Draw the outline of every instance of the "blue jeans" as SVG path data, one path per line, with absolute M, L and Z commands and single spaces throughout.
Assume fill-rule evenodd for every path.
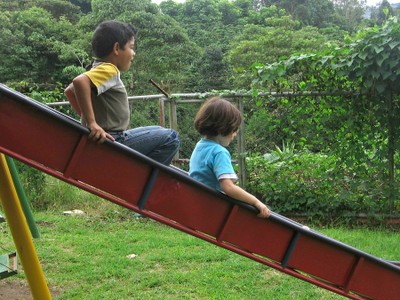
M 113 135 L 116 141 L 121 143 L 163 164 L 168 165 L 170 164 L 174 156 L 177 152 L 180 144 L 180 140 L 176 131 L 158 126 L 146 126 L 127 130 L 115 135 Z

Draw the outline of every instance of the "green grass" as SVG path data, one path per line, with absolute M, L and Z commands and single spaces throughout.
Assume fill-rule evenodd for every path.
M 34 241 L 41 265 L 54 299 L 223 299 L 345 299 L 340 296 L 285 274 L 226 250 L 148 219 L 134 219 L 131 212 L 100 199 L 97 209 L 95 205 L 87 206 L 88 214 L 84 216 L 63 216 L 61 210 L 34 213 L 41 238 Z M 327 235 L 374 255 L 394 260 L 400 260 L 400 248 L 398 244 L 398 233 L 385 230 L 378 230 L 333 228 L 319 230 Z M 3 222 L 0 226 L 2 248 L 15 249 L 7 226 Z M 19 275 L 11 277 L 7 280 L 25 280 L 24 273 L 20 271 Z M 136 254 L 136 258 L 128 259 L 129 254 Z
M 46 279 L 54 299 L 119 299 L 297 299 L 344 299 L 343 297 L 280 272 L 261 264 L 149 219 L 135 219 L 131 211 L 101 199 L 54 179 L 48 178 L 43 202 L 48 210 L 33 213 L 42 238 L 33 240 Z M 368 229 L 320 228 L 319 231 L 333 238 L 376 256 L 391 260 L 400 260 L 400 250 L 397 232 L 383 229 L 372 230 Z M 0 254 L 14 248 L 13 241 L 6 223 L 0 223 Z M 64 216 L 62 211 L 80 209 L 86 212 L 85 216 Z M 16 281 L 27 281 L 20 265 L 19 274 L 6 279 Z M 138 255 L 134 259 L 127 258 L 130 254 Z

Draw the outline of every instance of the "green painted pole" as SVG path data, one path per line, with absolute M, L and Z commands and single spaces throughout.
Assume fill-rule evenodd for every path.
M 20 181 L 16 167 L 13 159 L 7 156 L 6 155 L 6 159 L 9 170 L 11 174 L 12 179 L 19 198 L 23 212 L 27 221 L 29 228 L 33 238 L 40 238 L 40 234 L 38 230 L 31 210 L 24 190 Z

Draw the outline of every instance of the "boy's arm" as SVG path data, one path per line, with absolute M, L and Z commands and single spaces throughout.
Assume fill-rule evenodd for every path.
M 69 86 L 65 89 L 64 93 L 68 100 L 71 106 L 76 113 L 77 113 L 80 117 L 82 113 L 76 98 L 74 88 L 72 83 L 68 85 Z
M 266 218 L 270 215 L 270 211 L 266 205 L 259 200 L 254 196 L 235 184 L 231 179 L 221 179 L 220 182 L 221 187 L 224 193 L 233 198 L 247 203 L 256 207 L 259 211 L 258 217 Z
M 73 86 L 76 98 L 76 101 L 81 111 L 81 115 L 86 124 L 90 131 L 89 138 L 94 141 L 101 143 L 107 138 L 108 138 L 114 141 L 114 139 L 111 135 L 104 131 L 104 129 L 98 125 L 96 121 L 92 104 L 91 93 L 92 82 L 86 75 L 82 74 L 73 79 Z

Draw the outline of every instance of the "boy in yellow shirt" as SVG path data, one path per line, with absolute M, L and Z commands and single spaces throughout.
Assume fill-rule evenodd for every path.
M 81 117 L 81 123 L 90 130 L 89 139 L 96 142 L 101 143 L 107 138 L 113 141 L 119 142 L 163 164 L 169 165 L 178 150 L 180 142 L 178 135 L 174 130 L 155 126 L 150 126 L 128 129 L 131 113 L 126 90 L 119 73 L 128 70 L 135 55 L 134 47 L 136 35 L 136 31 L 133 26 L 119 21 L 105 21 L 98 25 L 92 37 L 92 48 L 96 58 L 93 64 L 92 69 L 77 76 L 70 85 L 66 88 L 65 93 L 73 108 Z

